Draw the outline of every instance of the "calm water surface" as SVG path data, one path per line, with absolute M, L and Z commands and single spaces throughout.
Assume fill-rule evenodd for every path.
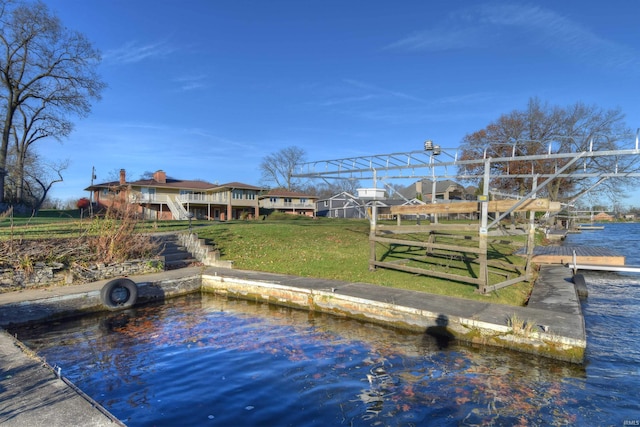
M 438 425 L 633 425 L 640 420 L 638 390 L 640 386 L 640 285 L 639 276 L 604 273 L 586 273 L 589 297 L 583 306 L 588 334 L 587 363 L 582 367 L 508 351 L 442 343 L 422 334 L 414 334 L 332 316 L 207 295 L 194 295 L 169 301 L 164 304 L 11 331 L 50 362 L 61 367 L 63 374 L 130 426 L 409 426 Z M 627 264 L 640 264 L 636 248 L 640 242 L 640 224 L 612 224 L 603 230 L 568 236 L 566 244 L 607 246 L 627 255 Z

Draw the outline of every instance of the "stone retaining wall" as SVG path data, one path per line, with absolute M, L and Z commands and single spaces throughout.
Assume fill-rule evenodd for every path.
M 196 233 L 191 232 L 177 233 L 178 240 L 197 260 L 207 266 L 213 266 L 227 268 L 233 268 L 233 261 L 223 260 L 220 259 L 220 251 L 207 244 L 205 239 L 200 239 Z
M 31 272 L 21 269 L 0 269 L 0 292 L 12 290 L 44 287 L 58 285 L 69 285 L 97 281 L 116 277 L 140 275 L 164 271 L 164 263 L 159 259 L 150 259 L 146 260 L 133 260 L 122 263 L 106 264 L 100 263 L 87 267 L 73 266 L 67 269 L 63 264 L 57 263 L 52 264 L 36 263 Z

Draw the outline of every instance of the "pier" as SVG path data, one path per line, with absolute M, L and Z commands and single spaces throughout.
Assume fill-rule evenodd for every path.
M 532 262 L 539 264 L 558 264 L 567 266 L 570 263 L 582 265 L 605 266 L 620 268 L 625 266 L 625 256 L 609 249 L 598 247 L 566 246 L 558 246 L 552 245 L 550 246 L 537 246 L 534 248 Z
M 572 269 L 574 276 L 579 270 L 590 271 L 624 272 L 631 273 L 640 273 L 640 265 L 625 265 L 625 256 L 609 249 L 598 247 L 562 246 L 540 246 L 534 248 L 532 261 L 538 264 L 550 264 L 554 265 L 559 264 Z

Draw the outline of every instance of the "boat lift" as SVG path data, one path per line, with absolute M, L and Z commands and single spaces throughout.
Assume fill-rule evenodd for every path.
M 517 148 L 518 141 L 512 144 L 511 156 L 491 158 L 485 149 L 483 158 L 461 160 L 457 150 L 442 148 L 431 141 L 424 142 L 424 150 L 316 161 L 301 164 L 297 173 L 293 177 L 325 180 L 338 179 L 372 179 L 374 188 L 361 189 L 361 198 L 372 200 L 370 220 L 370 268 L 383 267 L 466 282 L 478 285 L 480 293 L 486 293 L 518 282 L 531 280 L 530 263 L 533 253 L 536 211 L 558 211 L 557 205 L 545 202 L 537 197 L 538 192 L 557 178 L 587 178 L 597 180 L 595 186 L 610 178 L 639 178 L 640 174 L 636 169 L 619 166 L 617 159 L 628 156 L 637 157 L 639 153 L 639 128 L 635 136 L 635 146 L 628 149 L 604 150 L 593 150 L 593 138 L 587 150 L 575 152 L 552 152 L 552 143 L 545 154 L 519 155 Z M 385 189 L 378 188 L 378 182 L 407 179 L 431 179 L 435 185 L 436 179 L 482 180 L 483 193 L 468 209 L 480 213 L 480 224 L 469 231 L 478 242 L 478 247 L 472 250 L 476 255 L 481 268 L 478 277 L 466 277 L 439 273 L 426 269 L 409 268 L 397 263 L 384 262 L 376 259 L 376 243 L 390 243 L 394 239 L 386 240 L 380 233 L 404 233 L 399 229 L 384 229 L 377 225 L 376 199 L 382 198 Z M 516 211 L 530 211 L 527 245 L 527 266 L 525 274 L 515 278 L 509 278 L 495 285 L 489 286 L 489 268 L 491 263 L 487 259 L 488 235 L 490 229 L 495 227 L 507 216 Z M 511 200 L 509 206 L 490 209 L 489 190 L 491 181 L 498 178 L 507 179 L 530 179 L 532 183 L 531 191 L 518 200 Z M 403 214 L 432 212 L 437 213 L 455 212 L 462 208 L 462 202 L 438 203 L 433 199 L 431 205 L 397 206 L 398 218 Z M 531 172 L 514 174 L 506 173 L 491 174 L 491 165 L 496 163 L 509 165 L 516 162 L 531 162 Z M 616 157 L 614 171 L 604 173 L 594 168 L 590 160 L 603 157 Z M 460 258 L 465 258 L 470 249 L 466 246 L 440 245 L 440 249 L 461 253 Z M 535 164 L 540 161 L 555 163 L 554 171 L 535 172 Z M 482 166 L 483 174 L 469 174 L 466 169 L 471 166 Z M 439 247 L 435 242 L 425 246 L 428 253 Z M 493 221 L 488 220 L 490 210 L 497 213 Z M 433 228 L 421 228 L 422 232 L 433 233 Z M 409 244 L 399 239 L 395 239 L 396 244 Z

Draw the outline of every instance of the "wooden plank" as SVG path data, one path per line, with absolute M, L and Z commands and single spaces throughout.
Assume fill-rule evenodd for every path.
M 497 284 L 490 286 L 486 286 L 483 290 L 481 289 L 485 293 L 491 292 L 511 285 L 530 280 L 525 276 L 520 276 L 515 278 L 501 282 Z
M 464 276 L 430 270 L 402 265 L 388 262 L 375 261 L 373 264 L 378 267 L 386 268 L 404 271 L 416 274 L 435 277 L 450 280 L 473 284 L 480 286 L 483 284 L 481 279 L 473 278 L 466 276 Z
M 376 236 L 372 236 L 369 240 L 381 243 L 387 243 L 408 246 L 421 247 L 427 249 L 436 249 L 452 251 L 456 252 L 473 253 L 480 254 L 480 249 L 476 247 L 459 246 L 455 245 L 442 244 L 409 240 L 388 238 L 384 237 Z
M 376 228 L 379 231 L 399 234 L 416 233 L 429 233 L 435 231 L 466 231 L 478 233 L 479 231 L 479 224 L 441 224 L 419 225 L 403 225 L 399 226 L 395 225 L 390 225 L 378 224 Z
M 392 214 L 431 214 L 464 213 L 472 213 L 479 212 L 479 202 L 452 202 L 450 203 L 440 203 L 420 205 L 414 205 L 392 206 L 391 211 Z
M 578 264 L 607 265 L 625 266 L 625 256 L 599 256 L 595 255 L 593 256 L 577 256 L 576 260 Z M 573 262 L 573 257 L 570 255 L 538 255 L 534 254 L 532 257 L 532 262 L 539 264 L 565 264 Z
M 542 211 L 548 211 L 557 208 L 558 212 L 560 209 L 560 203 L 553 204 L 547 199 L 530 199 L 525 202 L 516 209 L 515 212 Z M 519 201 L 513 200 L 496 200 L 488 202 L 489 206 L 488 208 L 489 212 L 504 212 L 512 208 Z
M 437 203 L 433 204 L 415 205 L 391 206 L 391 214 L 442 214 L 473 213 L 480 212 L 480 203 L 475 201 L 469 202 L 463 201 L 461 202 Z M 547 199 L 530 199 L 520 205 L 514 212 L 543 211 L 560 211 L 561 207 L 559 202 L 552 202 Z M 488 202 L 488 212 L 504 212 L 512 208 L 519 201 L 515 200 L 496 200 Z

